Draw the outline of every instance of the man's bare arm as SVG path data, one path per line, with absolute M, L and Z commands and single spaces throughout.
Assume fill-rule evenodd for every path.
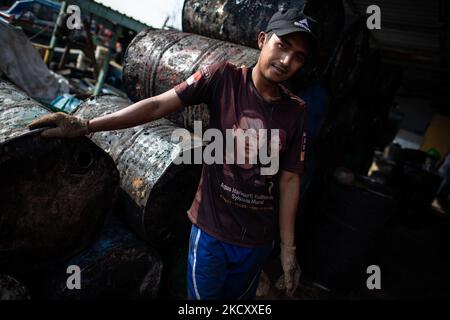
M 142 100 L 116 112 L 89 120 L 66 114 L 61 112 L 48 114 L 31 122 L 28 126 L 30 130 L 45 127 L 50 127 L 41 132 L 41 136 L 51 138 L 51 137 L 68 138 L 82 136 L 92 132 L 114 130 L 127 128 L 143 124 L 163 117 L 183 107 L 183 103 L 179 98 L 174 89 L 172 89 L 160 95 Z
M 90 132 L 105 131 L 121 129 L 132 127 L 146 123 L 163 117 L 183 107 L 183 103 L 179 98 L 174 89 L 170 90 L 157 96 L 145 99 L 135 103 L 119 111 L 90 120 L 88 125 Z
M 281 242 L 286 245 L 290 246 L 294 246 L 295 224 L 295 219 L 299 201 L 300 189 L 300 184 L 301 180 L 299 174 L 286 171 L 282 171 L 279 178 L 280 194 L 279 222 Z
M 279 222 L 281 242 L 280 245 L 281 250 L 280 255 L 281 264 L 284 272 L 284 281 L 285 291 L 287 296 L 292 296 L 297 288 L 299 283 L 301 272 L 299 265 L 296 258 L 296 247 L 294 246 L 295 236 L 295 221 L 300 193 L 300 177 L 298 174 L 286 171 L 282 171 L 280 175 L 280 199 Z

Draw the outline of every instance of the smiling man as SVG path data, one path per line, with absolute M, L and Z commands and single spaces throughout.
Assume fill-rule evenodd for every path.
M 281 258 L 287 295 L 292 295 L 297 288 L 301 272 L 295 255 L 294 236 L 295 218 L 299 199 L 300 177 L 303 172 L 303 165 L 305 145 L 306 113 L 304 102 L 281 85 L 298 71 L 315 46 L 315 38 L 310 28 L 314 22 L 297 9 L 290 9 L 276 12 L 269 22 L 266 30 L 258 35 L 258 45 L 261 51 L 257 64 L 252 68 L 243 67 L 239 68 L 225 61 L 201 69 L 184 82 L 163 94 L 140 101 L 120 111 L 90 120 L 85 120 L 59 113 L 43 117 L 30 124 L 31 129 L 50 125 L 54 127 L 43 132 L 44 137 L 74 137 L 92 132 L 121 129 L 139 125 L 162 117 L 185 106 L 207 103 L 210 111 L 210 127 L 217 129 L 225 136 L 226 130 L 236 128 L 238 123 L 248 129 L 283 132 L 279 157 L 279 170 L 274 174 L 260 177 L 257 169 L 255 175 L 248 175 L 248 166 L 240 164 L 204 164 L 201 178 L 194 201 L 187 214 L 192 223 L 187 273 L 188 295 L 191 299 L 251 299 L 255 297 L 260 272 L 274 245 L 275 239 L 280 238 Z M 261 169 L 262 163 L 255 163 L 250 168 Z M 252 121 L 241 122 L 250 116 Z

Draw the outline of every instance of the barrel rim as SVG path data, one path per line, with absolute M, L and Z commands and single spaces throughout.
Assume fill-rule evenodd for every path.
M 13 137 L 0 142 L 0 146 L 4 145 L 8 143 L 13 142 L 22 138 L 29 136 L 35 136 L 48 129 L 52 127 L 42 127 L 40 128 L 34 129 L 24 133 L 18 136 Z

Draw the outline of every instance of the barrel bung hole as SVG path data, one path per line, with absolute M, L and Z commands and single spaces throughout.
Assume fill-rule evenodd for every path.
M 75 157 L 75 161 L 78 166 L 83 169 L 87 169 L 92 166 L 92 165 L 94 161 L 94 157 L 91 151 L 81 151 L 77 153 Z

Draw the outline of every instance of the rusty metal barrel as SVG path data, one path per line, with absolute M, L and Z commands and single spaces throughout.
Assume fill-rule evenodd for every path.
M 35 287 L 36 295 L 40 298 L 62 300 L 124 299 L 156 299 L 160 290 L 163 265 L 160 255 L 156 250 L 148 246 L 144 241 L 140 240 L 132 233 L 125 226 L 117 217 L 113 216 L 106 224 L 97 242 L 87 249 L 63 264 L 54 266 L 39 278 L 39 285 Z
M 44 139 L 36 132 L 30 132 L 26 126 L 30 121 L 49 112 L 12 84 L 0 80 L 0 246 L 0 272 L 15 274 L 27 271 L 58 259 L 66 258 L 87 247 L 97 235 L 108 213 L 112 211 L 118 191 L 119 175 L 114 163 L 110 157 L 87 138 L 61 139 Z
M 304 68 L 310 73 L 314 71 L 320 75 L 324 70 L 336 45 L 344 24 L 344 8 L 341 0 L 280 0 L 258 1 L 238 1 L 218 0 L 213 2 L 206 0 L 185 0 L 183 9 L 182 22 L 183 31 L 252 47 L 257 49 L 257 36 L 260 31 L 264 31 L 272 15 L 279 10 L 291 8 L 303 8 L 306 14 L 317 21 L 316 31 L 319 45 L 319 52 L 316 62 Z
M 339 99 L 354 95 L 354 91 L 358 91 L 357 86 L 365 82 L 361 82 L 363 74 L 368 71 L 368 63 L 370 52 L 370 32 L 366 27 L 364 18 L 346 16 L 347 22 L 344 33 L 336 47 L 336 49 L 328 67 L 329 78 L 329 85 L 331 93 L 335 98 Z M 375 71 L 380 70 L 378 66 Z
M 258 50 L 193 34 L 184 33 L 177 31 L 155 30 L 144 30 L 139 33 L 130 44 L 125 55 L 123 77 L 127 92 L 130 98 L 135 101 L 157 95 L 171 89 L 177 84 L 182 82 L 200 68 L 224 60 L 228 61 L 238 66 L 244 65 L 251 66 L 257 62 L 259 54 Z M 206 105 L 202 104 L 198 106 L 190 106 L 169 116 L 168 119 L 183 127 L 193 130 L 193 120 L 202 120 L 205 128 L 209 123 L 209 113 Z
M 99 146 L 109 153 L 114 160 L 121 175 L 121 190 L 119 200 L 119 210 L 132 229 L 142 238 L 156 245 L 165 246 L 176 244 L 188 240 L 190 224 L 186 214 L 194 198 L 201 172 L 201 165 L 175 164 L 174 160 L 181 154 L 181 143 L 173 142 L 171 138 L 173 131 L 179 128 L 165 118 L 143 125 L 123 130 L 94 133 L 91 139 Z M 111 95 L 93 97 L 83 102 L 74 114 L 80 117 L 89 119 L 114 112 L 128 106 L 131 102 L 123 98 Z M 186 130 L 187 135 L 192 135 Z
M 7 300 L 30 300 L 30 295 L 27 289 L 24 285 L 14 278 L 8 275 L 0 274 L 0 301 Z

